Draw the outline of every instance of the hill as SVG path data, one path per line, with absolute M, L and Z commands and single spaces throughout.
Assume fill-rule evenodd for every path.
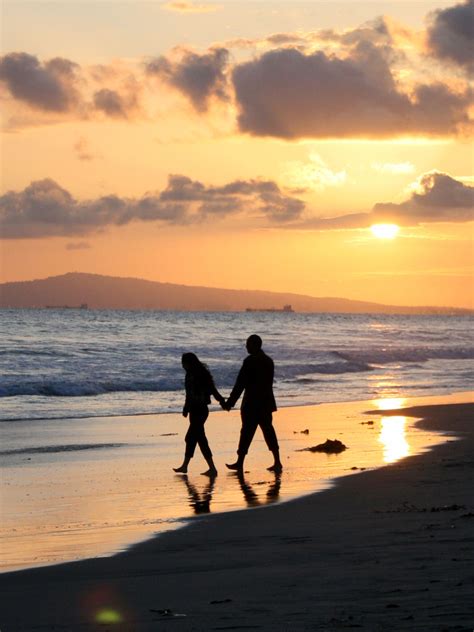
M 25 308 L 60 307 L 64 306 L 75 307 L 85 304 L 94 309 L 148 309 L 194 311 L 242 311 L 249 307 L 256 309 L 282 308 L 286 303 L 291 305 L 296 312 L 372 313 L 404 313 L 469 314 L 471 310 L 440 307 L 403 307 L 331 297 L 320 298 L 292 293 L 285 293 L 251 290 L 234 290 L 163 283 L 134 278 L 115 277 L 84 273 L 67 273 L 67 274 L 36 280 L 0 284 L 0 308 Z

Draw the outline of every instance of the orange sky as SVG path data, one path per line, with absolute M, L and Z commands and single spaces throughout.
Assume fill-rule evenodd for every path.
M 3 117 L 0 206 L 2 282 L 80 271 L 216 287 L 264 289 L 401 304 L 473 307 L 473 166 L 470 85 L 473 70 L 470 40 L 461 27 L 474 15 L 474 2 L 327 3 L 161 3 L 88 3 L 74 0 L 69 3 L 5 3 L 0 82 Z M 377 239 L 368 227 L 387 222 L 401 226 L 395 239 Z

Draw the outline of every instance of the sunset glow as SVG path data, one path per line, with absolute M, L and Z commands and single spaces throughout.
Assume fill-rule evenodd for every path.
M 471 46 L 459 26 L 469 20 L 473 3 L 426 0 L 417 3 L 361 2 L 346 1 L 346 10 L 335 9 L 330 2 L 220 2 L 94 3 L 93 22 L 87 1 L 22 3 L 7 0 L 0 66 L 0 94 L 3 106 L 3 163 L 0 196 L 0 225 L 3 239 L 0 281 L 19 281 L 77 271 L 182 284 L 235 289 L 258 289 L 404 305 L 472 307 L 473 233 L 472 130 L 470 99 Z M 360 231 L 374 238 L 369 249 L 360 248 Z M 113 27 L 109 21 L 115 6 L 121 17 Z M 456 50 L 446 49 L 447 42 L 457 42 Z M 383 258 L 373 254 L 383 248 Z
M 370 230 L 374 236 L 380 239 L 394 239 L 399 232 L 399 227 L 394 224 L 376 224 L 371 226 Z

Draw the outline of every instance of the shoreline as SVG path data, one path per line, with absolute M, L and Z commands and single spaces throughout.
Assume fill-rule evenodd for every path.
M 126 417 L 143 417 L 173 415 L 181 415 L 181 407 L 177 407 L 176 410 L 157 411 L 147 412 L 127 412 L 78 416 L 37 417 L 23 418 L 12 418 L 0 419 L 0 423 L 47 421 L 64 420 L 76 420 L 80 421 L 98 419 L 109 419 Z M 361 404 L 379 399 L 375 397 L 367 399 L 348 399 L 300 403 L 278 404 L 277 412 L 281 410 L 297 408 L 307 408 L 328 405 Z M 471 394 L 471 390 L 455 390 L 449 389 L 445 392 L 436 392 L 432 394 L 427 394 L 409 395 L 403 398 L 410 401 L 428 399 L 443 399 Z M 213 402 L 209 407 L 210 414 L 221 411 L 220 407 Z M 161 391 L 143 391 L 146 393 L 158 393 Z M 97 397 L 101 395 L 92 395 L 84 397 Z M 238 411 L 238 406 L 232 410 Z M 107 395 L 110 393 L 105 393 L 102 395 Z M 64 396 L 55 396 L 59 398 Z
M 415 425 L 432 431 L 457 434 L 430 450 L 374 470 L 343 476 L 329 489 L 270 506 L 259 512 L 238 511 L 221 513 L 189 522 L 185 527 L 135 545 L 116 556 L 2 574 L 0 581 L 6 604 L 2 617 L 2 630 L 52 629 L 55 624 L 70 630 L 95 630 L 108 621 L 117 630 L 181 629 L 187 630 L 236 629 L 246 627 L 265 630 L 337 630 L 346 627 L 361 627 L 367 630 L 471 630 L 474 619 L 472 561 L 473 469 L 473 404 L 442 404 L 404 409 L 402 414 L 420 419 Z M 401 410 L 371 412 L 371 414 L 399 415 Z M 173 612 L 187 617 L 172 617 Z M 20 605 L 28 603 L 28 612 Z

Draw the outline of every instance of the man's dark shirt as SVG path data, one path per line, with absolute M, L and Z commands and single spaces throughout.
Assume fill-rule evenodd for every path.
M 227 401 L 230 406 L 234 406 L 243 391 L 244 393 L 241 406 L 243 412 L 270 413 L 277 410 L 273 389 L 274 364 L 272 359 L 261 350 L 259 352 L 249 355 L 244 361 L 231 394 Z

